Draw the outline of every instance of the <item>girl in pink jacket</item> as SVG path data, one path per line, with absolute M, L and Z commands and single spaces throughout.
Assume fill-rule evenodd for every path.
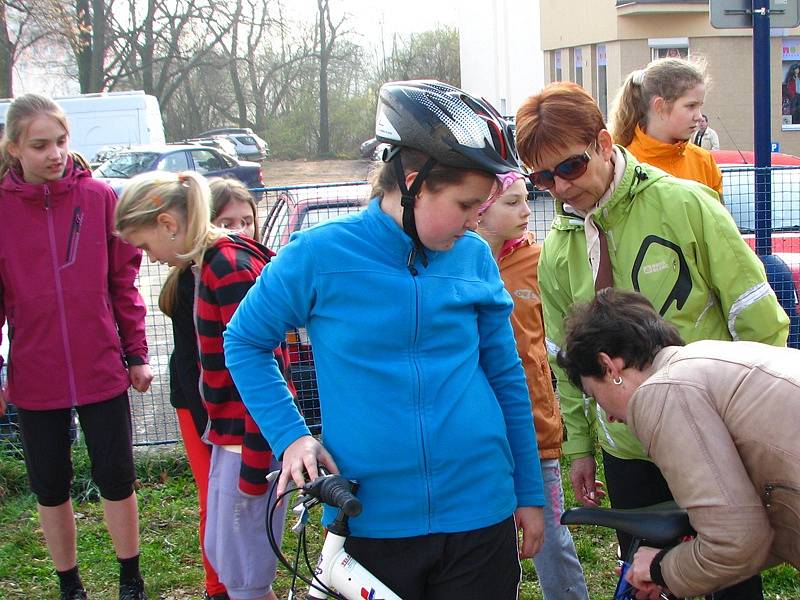
M 10 400 L 17 408 L 28 476 L 37 499 L 40 523 L 59 578 L 61 600 L 88 598 L 78 575 L 75 520 L 69 494 L 72 475 L 69 432 L 71 409 L 76 408 L 92 465 L 92 476 L 100 491 L 108 528 L 120 565 L 120 600 L 146 599 L 139 567 L 139 540 L 128 386 L 145 392 L 152 378 L 147 359 L 144 319 L 146 308 L 134 284 L 142 254 L 113 235 L 113 217 L 116 201 L 113 191 L 76 162 L 68 151 L 68 125 L 61 109 L 48 98 L 30 94 L 17 98 L 8 109 L 4 136 L 0 144 L 0 201 L 3 217 L 0 221 L 0 326 L 8 321 L 9 349 L 6 381 L 0 382 L 0 415 Z

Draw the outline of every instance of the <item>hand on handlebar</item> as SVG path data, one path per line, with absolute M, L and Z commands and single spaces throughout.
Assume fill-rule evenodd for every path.
M 660 551 L 659 549 L 643 546 L 637 550 L 631 565 L 626 574 L 626 579 L 638 590 L 636 596 L 638 600 L 658 600 L 661 596 L 662 588 L 653 582 L 650 576 L 650 567 L 654 558 Z
M 338 467 L 330 454 L 317 440 L 310 435 L 306 435 L 299 438 L 290 444 L 284 452 L 282 460 L 282 469 L 276 490 L 278 497 L 286 490 L 289 479 L 293 480 L 298 488 L 303 486 L 307 480 L 313 480 L 319 475 L 318 464 L 323 466 L 332 473 L 339 473 Z
M 601 481 L 596 480 L 596 463 L 594 457 L 590 455 L 588 456 L 572 460 L 570 467 L 570 479 L 576 500 L 586 507 L 595 507 L 599 506 L 602 498 L 606 495 Z

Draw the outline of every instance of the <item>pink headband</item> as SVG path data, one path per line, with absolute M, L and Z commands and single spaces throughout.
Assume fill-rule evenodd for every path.
M 526 177 L 519 172 L 513 171 L 496 175 L 499 185 L 495 190 L 479 208 L 479 213 L 483 213 L 499 198 L 518 180 Z

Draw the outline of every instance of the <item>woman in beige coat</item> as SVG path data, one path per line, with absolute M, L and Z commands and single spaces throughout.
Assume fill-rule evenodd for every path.
M 800 351 L 750 342 L 700 341 L 685 346 L 674 327 L 662 319 L 642 295 L 611 289 L 602 290 L 593 301 L 574 310 L 566 323 L 566 340 L 558 360 L 573 382 L 598 401 L 611 419 L 627 423 L 664 476 L 678 504 L 688 511 L 690 521 L 697 534 L 694 539 L 667 550 L 642 547 L 637 553 L 628 577 L 633 585 L 644 592 L 641 597 L 655 598 L 666 588 L 678 597 L 703 595 L 754 575 L 769 566 L 784 562 L 800 567 L 800 437 L 796 431 L 800 408 Z

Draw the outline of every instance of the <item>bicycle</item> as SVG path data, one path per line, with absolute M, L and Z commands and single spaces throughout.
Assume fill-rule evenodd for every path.
M 288 600 L 294 597 L 296 580 L 299 579 L 308 585 L 307 600 L 323 600 L 330 597 L 339 600 L 400 600 L 402 599 L 344 550 L 344 542 L 350 534 L 349 519 L 361 513 L 362 505 L 355 495 L 358 489 L 358 483 L 338 475 L 331 474 L 319 467 L 322 474 L 299 489 L 301 494 L 293 510 L 299 517 L 292 529 L 298 536 L 294 565 L 289 563 L 273 535 L 272 523 L 278 503 L 297 488 L 288 489 L 277 499 L 267 518 L 267 530 L 270 543 L 279 560 L 293 575 L 291 587 Z M 335 519 L 327 528 L 327 533 L 316 566 L 312 568 L 307 553 L 305 529 L 310 509 L 321 503 L 338 508 Z M 301 546 L 303 550 L 306 568 L 312 576 L 308 578 L 299 572 L 298 563 Z M 275 481 L 279 472 L 273 472 L 268 479 Z
M 639 547 L 643 545 L 660 548 L 675 546 L 686 538 L 695 534 L 685 510 L 680 508 L 673 502 L 667 502 L 640 509 L 615 509 L 586 507 L 570 508 L 561 515 L 561 525 L 597 525 L 614 529 L 626 533 L 634 538 L 628 553 L 624 560 L 620 562 L 620 575 L 612 600 L 635 600 L 636 589 L 626 579 L 626 574 Z M 678 600 L 663 593 L 660 597 L 665 600 Z

